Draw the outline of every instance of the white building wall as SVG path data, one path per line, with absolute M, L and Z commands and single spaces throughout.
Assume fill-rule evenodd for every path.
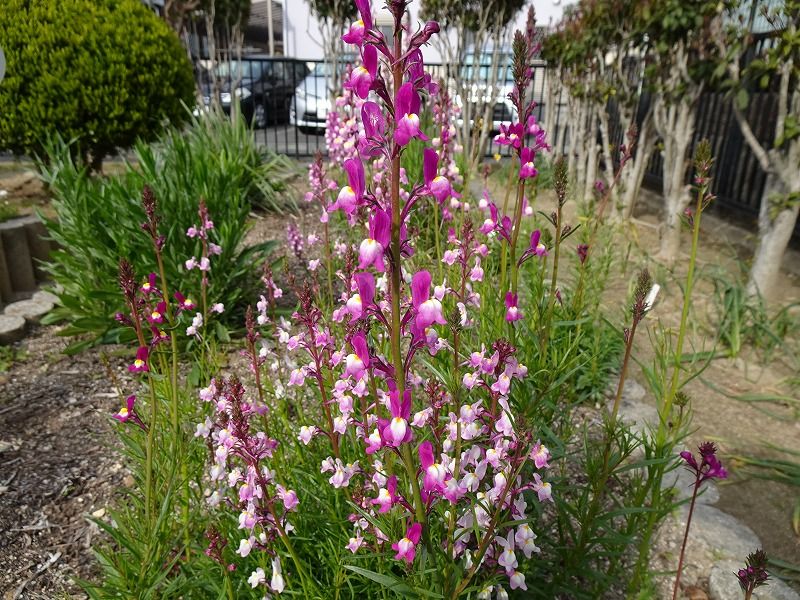
M 322 38 L 319 23 L 311 14 L 307 0 L 284 0 L 284 31 L 285 49 L 286 56 L 312 60 L 323 60 Z M 527 16 L 527 6 L 533 5 L 536 9 L 538 25 L 555 25 L 560 18 L 563 11 L 563 5 L 571 3 L 576 0 L 527 0 L 526 5 L 519 13 L 511 28 L 515 29 L 524 27 Z M 381 0 L 373 0 L 376 24 L 391 24 L 391 19 Z M 424 59 L 429 62 L 441 62 L 442 58 L 433 44 L 422 48 Z M 409 7 L 412 23 L 419 22 L 419 1 L 413 1 Z

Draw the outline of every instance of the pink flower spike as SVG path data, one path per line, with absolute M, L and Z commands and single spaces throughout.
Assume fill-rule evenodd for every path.
M 422 526 L 418 523 L 413 523 L 408 529 L 405 537 L 399 541 L 392 544 L 392 549 L 397 552 L 395 560 L 405 560 L 408 564 L 412 564 L 414 560 L 416 552 L 415 546 L 418 544 L 421 536 Z
M 149 371 L 149 367 L 147 363 L 148 355 L 148 347 L 139 347 L 137 351 L 136 357 L 133 363 L 129 367 L 129 372 L 145 372 Z
M 540 475 L 538 473 L 534 473 L 534 483 L 532 487 L 537 494 L 540 502 L 548 501 L 548 500 L 552 502 L 552 490 L 550 482 L 543 482 Z

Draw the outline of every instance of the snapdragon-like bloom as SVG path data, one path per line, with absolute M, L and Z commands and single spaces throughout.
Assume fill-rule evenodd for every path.
M 395 142 L 400 146 L 406 146 L 412 139 L 417 138 L 427 142 L 427 136 L 423 133 L 420 127 L 420 120 L 418 115 L 420 107 L 420 101 L 419 96 L 412 83 L 408 82 L 401 86 L 397 93 L 395 110 L 396 126 L 394 136 Z
M 370 267 L 374 267 L 379 273 L 385 270 L 383 257 L 385 249 L 389 247 L 390 239 L 391 216 L 385 210 L 377 209 L 370 221 L 369 237 L 363 240 L 359 248 L 359 268 L 364 269 Z
M 392 549 L 396 551 L 395 560 L 404 560 L 409 564 L 413 563 L 416 553 L 416 546 L 419 542 L 421 536 L 422 528 L 421 524 L 417 523 L 413 523 L 408 529 L 404 538 L 392 544 Z
M 425 148 L 423 151 L 423 172 L 426 191 L 436 199 L 440 204 L 450 197 L 460 197 L 453 189 L 449 181 L 446 177 L 438 174 L 439 156 L 437 152 L 431 148 Z
M 408 421 L 410 417 L 411 407 L 411 394 L 410 390 L 405 390 L 401 401 L 398 391 L 394 390 L 390 392 L 390 405 L 391 419 L 383 430 L 382 435 L 387 445 L 396 447 L 403 443 L 410 442 L 412 435 L 412 431 Z
M 522 145 L 523 131 L 523 125 L 520 123 L 514 123 L 510 125 L 500 124 L 500 133 L 495 137 L 494 142 L 499 145 L 508 145 L 518 149 Z
M 520 166 L 519 179 L 529 179 L 535 177 L 538 173 L 534 165 L 534 157 L 535 153 L 531 147 L 523 147 L 520 153 Z
M 397 477 L 393 475 L 386 481 L 386 486 L 379 489 L 377 498 L 374 499 L 370 502 L 374 505 L 380 506 L 378 512 L 382 514 L 389 511 L 397 500 L 396 487 L 397 489 Z
M 419 271 L 412 278 L 411 286 L 412 294 L 412 305 L 416 313 L 414 324 L 414 333 L 417 338 L 424 336 L 424 330 L 434 324 L 446 324 L 447 322 L 443 316 L 441 301 L 434 297 L 432 299 L 430 295 L 431 274 L 427 271 Z
M 359 12 L 360 18 L 351 24 L 347 33 L 342 36 L 342 41 L 348 44 L 360 46 L 363 44 L 366 32 L 372 29 L 373 25 L 369 0 L 355 0 L 355 4 Z
M 505 321 L 512 322 L 522 319 L 522 314 L 517 305 L 518 302 L 518 298 L 517 294 L 510 292 L 506 292 L 505 302 L 506 310 Z
M 354 158 L 345 161 L 344 168 L 347 173 L 348 181 L 348 185 L 342 188 L 339 193 L 336 200 L 328 209 L 329 212 L 340 209 L 348 215 L 352 215 L 355 211 L 362 198 L 365 191 L 365 180 L 364 167 L 360 160 Z
M 359 98 L 366 99 L 377 74 L 377 68 L 378 64 L 377 55 L 377 51 L 373 45 L 365 45 L 362 50 L 362 65 L 355 67 L 351 72 L 349 80 L 346 84 L 347 88 L 353 90 Z
M 129 421 L 139 426 L 142 430 L 146 430 L 145 426 L 135 409 L 136 395 L 130 395 L 126 400 L 126 406 L 122 407 L 118 412 L 113 415 L 113 418 L 121 423 L 125 423 Z
M 445 489 L 446 480 L 448 475 L 447 470 L 441 463 L 435 462 L 434 458 L 432 445 L 429 441 L 425 441 L 420 446 L 418 451 L 421 465 L 423 470 L 423 489 L 429 494 L 435 492 L 442 493 Z
M 684 460 L 688 469 L 694 473 L 700 483 L 712 478 L 723 479 L 727 478 L 727 472 L 723 467 L 716 455 L 717 449 L 714 443 L 710 442 L 705 442 L 699 446 L 699 450 L 701 460 L 699 464 L 690 451 L 683 451 L 679 454 Z
M 128 369 L 131 372 L 145 372 L 149 371 L 149 367 L 147 361 L 149 352 L 147 347 L 139 347 L 137 351 L 135 359 Z
M 366 340 L 366 335 L 362 332 L 358 332 L 351 338 L 350 343 L 353 348 L 354 352 L 350 354 L 345 358 L 346 366 L 345 373 L 350 376 L 359 381 L 370 364 L 369 352 Z

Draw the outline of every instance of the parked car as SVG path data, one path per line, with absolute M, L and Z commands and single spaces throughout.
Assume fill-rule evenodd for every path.
M 307 64 L 301 60 L 265 55 L 249 55 L 240 59 L 220 63 L 215 67 L 214 74 L 218 83 L 219 99 L 222 108 L 226 113 L 230 113 L 232 103 L 238 100 L 242 116 L 256 128 L 264 128 L 271 124 L 288 123 L 291 102 L 296 86 L 310 73 Z M 205 107 L 210 106 L 214 89 L 212 76 L 207 75 L 202 84 L 203 99 Z
M 290 123 L 294 125 L 302 132 L 308 134 L 320 134 L 324 133 L 330 103 L 328 86 L 332 86 L 337 91 L 341 86 L 341 78 L 348 64 L 352 64 L 355 60 L 355 56 L 346 55 L 340 58 L 335 80 L 331 78 L 332 64 L 324 62 L 317 62 L 314 67 L 296 88 L 290 114 Z

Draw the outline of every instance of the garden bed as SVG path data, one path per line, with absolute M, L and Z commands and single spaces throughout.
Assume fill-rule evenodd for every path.
M 23 583 L 27 583 L 22 598 L 52 598 L 61 593 L 77 594 L 74 577 L 92 577 L 94 565 L 90 547 L 100 532 L 89 518 L 107 519 L 106 511 L 117 490 L 131 484 L 123 462 L 114 447 L 110 416 L 119 406 L 115 385 L 125 386 L 128 376 L 124 360 L 114 356 L 115 347 L 104 346 L 69 358 L 59 353 L 67 346 L 54 327 L 38 327 L 18 347 L 18 357 L 0 377 L 0 531 L 0 564 L 5 565 L 0 586 L 7 598 L 14 598 Z M 738 359 L 715 359 L 704 373 L 687 387 L 694 400 L 694 427 L 698 432 L 689 439 L 692 444 L 708 438 L 718 441 L 724 455 L 760 454 L 763 443 L 772 443 L 800 450 L 800 424 L 785 406 L 769 405 L 784 421 L 765 414 L 755 405 L 734 398 L 748 393 L 796 395 L 786 382 L 793 372 L 779 359 L 762 365 L 752 350 Z M 738 481 L 736 477 L 720 486 L 719 508 L 752 527 L 771 556 L 797 562 L 798 540 L 791 528 L 791 511 L 798 490 L 772 482 Z M 268 215 L 257 218 L 247 240 L 256 242 L 283 238 L 287 221 L 285 216 Z M 657 306 L 658 317 L 667 323 L 677 323 L 680 295 L 678 285 L 668 285 Z M 642 224 L 636 228 L 638 246 L 630 253 L 633 265 L 658 244 L 653 229 Z M 619 276 L 609 284 L 605 302 L 609 315 L 619 314 L 620 299 L 627 294 L 627 278 Z M 722 240 L 715 240 L 715 249 L 706 251 L 702 259 L 709 265 L 730 261 Z M 784 287 L 785 300 L 800 297 L 796 280 Z M 636 350 L 641 360 L 647 360 L 649 344 L 643 335 Z M 313 227 L 317 220 L 307 212 L 301 218 L 302 227 Z M 674 545 L 654 550 L 673 561 Z M 697 295 L 700 300 L 710 292 L 702 282 Z M 699 317 L 707 313 L 701 300 L 695 308 Z M 600 406 L 589 407 L 589 414 L 600 417 Z M 710 337 L 698 335 L 693 339 L 698 346 Z M 642 382 L 642 374 L 635 368 L 632 376 Z M 707 330 L 698 322 L 698 334 Z

